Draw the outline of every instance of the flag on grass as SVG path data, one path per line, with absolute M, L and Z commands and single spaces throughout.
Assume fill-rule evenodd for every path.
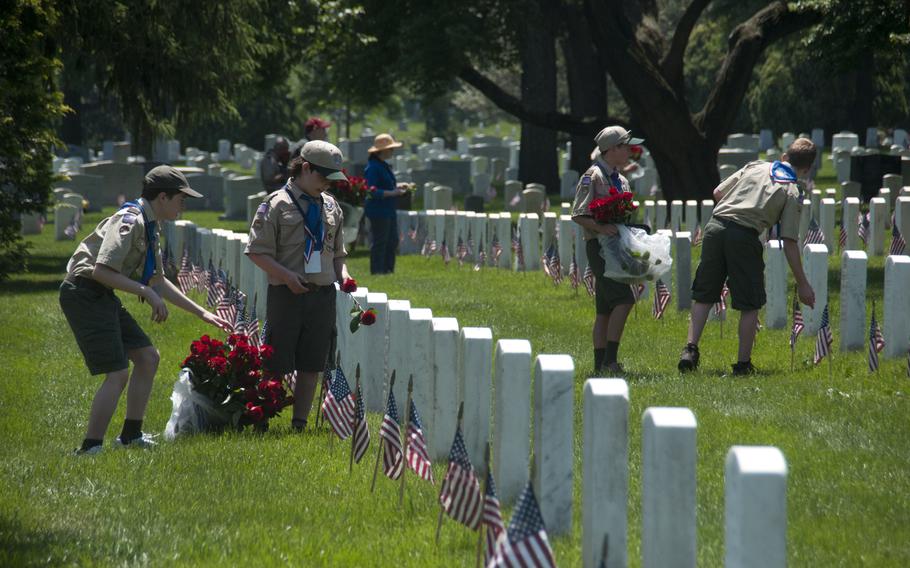
M 370 435 L 368 425 L 365 419 L 365 413 L 362 389 L 360 384 L 357 385 L 355 412 L 355 423 L 353 443 L 354 461 L 358 464 L 365 454 L 369 446 L 370 440 Z
M 246 297 L 244 293 L 238 290 L 235 295 L 234 306 L 235 316 L 233 334 L 248 335 L 248 327 L 246 315 Z
M 859 237 L 865 245 L 870 222 L 869 215 L 868 211 L 865 213 L 860 213 L 858 217 L 858 224 L 857 233 Z
M 415 472 L 418 476 L 432 483 L 433 479 L 431 467 L 431 461 L 428 454 L 427 443 L 423 431 L 417 407 L 412 399 L 410 405 L 409 420 L 406 430 L 406 434 L 408 438 L 407 455 L 406 455 L 409 468 Z
M 904 255 L 906 248 L 906 243 L 897 225 L 898 224 L 893 224 L 892 231 L 892 240 L 888 255 Z
M 561 264 L 555 241 L 548 248 L 544 259 L 549 275 L 553 281 L 554 285 L 559 285 L 562 281 L 561 268 Z
M 637 303 L 644 293 L 646 289 L 646 285 L 643 283 L 639 283 L 635 284 L 631 284 L 630 287 L 632 291 L 634 301 Z
M 484 504 L 479 483 L 474 469 L 467 453 L 460 425 L 458 425 L 449 456 L 449 465 L 442 483 L 439 499 L 441 505 L 446 513 L 455 520 L 473 530 L 477 528 L 480 522 Z
M 443 260 L 446 265 L 451 261 L 451 255 L 449 249 L 445 240 L 442 241 L 441 253 Z
M 875 315 L 875 304 L 873 300 L 873 308 L 869 333 L 869 342 L 868 363 L 870 371 L 874 372 L 879 370 L 879 359 L 878 355 L 883 349 L 885 345 L 881 330 L 878 325 Z
M 467 255 L 467 248 L 463 241 L 460 235 L 457 242 L 456 253 L 456 257 L 460 267 L 464 262 L 464 260 Z
M 827 303 L 823 311 L 821 325 L 817 333 L 816 348 L 814 359 L 814 364 L 818 364 L 823 358 L 830 355 L 830 350 L 833 343 L 833 339 L 830 327 L 828 306 Z
M 507 530 L 498 539 L 493 557 L 489 563 L 487 568 L 510 568 L 517 567 L 524 568 L 530 566 L 541 568 L 555 568 L 555 562 L 539 507 L 530 481 L 520 497 Z
M 520 233 L 517 229 L 513 234 L 512 239 L 512 250 L 516 258 L 517 266 L 519 270 L 525 270 L 525 262 L 523 256 L 523 248 L 521 242 Z
M 383 471 L 386 476 L 392 479 L 398 479 L 402 473 L 403 467 L 401 439 L 398 413 L 393 390 L 390 389 L 386 411 L 380 429 L 380 440 L 383 456 Z
M 215 311 L 216 315 L 230 322 L 235 321 L 236 315 L 235 295 L 233 290 L 231 290 L 223 294 L 222 295 Z
M 466 245 L 467 247 L 466 256 L 473 258 L 474 254 L 475 246 L 475 242 L 473 238 L 470 229 L 468 233 Z
M 501 535 L 506 529 L 503 520 L 500 503 L 497 494 L 492 472 L 488 471 L 486 479 L 486 484 L 483 501 L 483 513 L 482 522 L 484 527 L 486 544 L 484 563 L 485 567 L 492 558 L 495 552 L 496 543 Z
M 478 271 L 482 268 L 486 261 L 486 256 L 483 245 L 482 241 L 479 246 L 479 250 L 475 264 L 473 268 L 476 271 Z
M 251 344 L 257 347 L 261 347 L 260 324 L 257 316 L 256 307 L 256 296 L 254 293 L 254 297 L 247 327 L 247 331 Z
M 839 232 L 839 246 L 842 250 L 846 248 L 847 240 L 847 233 L 843 224 L 841 224 Z
M 661 319 L 666 308 L 670 302 L 671 296 L 668 287 L 663 283 L 661 279 L 658 279 L 655 285 L 653 312 L 655 319 Z
M 692 247 L 697 247 L 701 245 L 703 241 L 704 235 L 703 231 L 700 225 L 697 226 L 693 235 L 692 242 Z
M 813 217 L 810 221 L 808 229 L 804 239 L 804 244 L 824 244 L 825 240 L 825 237 L 817 221 Z
M 796 343 L 798 337 L 804 329 L 804 322 L 800 307 L 800 305 L 796 295 L 794 295 L 793 302 L 793 322 L 790 337 L 790 347 L 792 351 L 795 347 Z
M 570 265 L 569 270 L 569 281 L 572 289 L 577 291 L 580 282 L 579 275 L 578 266 L 575 255 L 573 249 L 573 254 Z
M 498 235 L 494 235 L 493 239 L 491 243 L 491 264 L 494 266 L 498 266 L 499 260 L 501 256 L 503 249 L 500 240 L 498 239 Z
M 336 369 L 330 385 L 326 392 L 325 398 L 322 404 L 322 409 L 324 416 L 336 434 L 343 440 L 347 439 L 352 433 L 352 425 L 355 415 L 355 403 L 348 382 L 340 367 Z
M 594 273 L 592 268 L 590 264 L 588 264 L 584 272 L 583 281 L 587 291 L 590 296 L 595 296 L 596 290 L 596 282 Z
M 719 302 L 714 304 L 714 309 L 715 315 L 719 316 L 727 310 L 726 299 L 730 292 L 726 280 L 723 285 L 721 293 Z

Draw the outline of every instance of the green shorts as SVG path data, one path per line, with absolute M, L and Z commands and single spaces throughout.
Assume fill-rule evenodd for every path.
M 588 261 L 595 275 L 595 297 L 596 313 L 600 315 L 609 314 L 616 306 L 636 303 L 630 285 L 626 284 L 604 277 L 605 262 L 600 253 L 600 246 L 597 238 L 586 240 L 586 250 Z
M 307 293 L 296 295 L 286 286 L 268 286 L 267 309 L 268 328 L 263 341 L 275 348 L 272 359 L 266 362 L 267 369 L 273 373 L 284 374 L 296 370 L 300 372 L 321 372 L 325 370 L 334 335 L 336 306 L 336 290 L 334 286 L 323 286 Z
M 714 217 L 706 224 L 702 249 L 702 254 L 692 287 L 692 299 L 700 303 L 711 304 L 719 302 L 724 282 L 727 281 L 733 301 L 731 306 L 736 310 L 747 311 L 760 309 L 766 302 L 764 275 L 763 248 L 757 231 L 723 218 Z
M 91 375 L 114 372 L 129 368 L 129 362 L 127 354 L 129 350 L 152 346 L 151 341 L 135 320 L 123 306 L 112 290 L 89 278 L 83 277 L 76 277 L 71 280 L 64 280 L 60 287 L 59 301 L 65 316 L 73 332 Z

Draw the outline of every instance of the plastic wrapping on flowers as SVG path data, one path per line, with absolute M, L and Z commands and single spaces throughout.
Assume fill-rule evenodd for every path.
M 605 266 L 604 276 L 619 282 L 630 284 L 657 280 L 667 273 L 672 265 L 670 238 L 664 234 L 649 235 L 645 230 L 620 224 L 617 235 L 600 235 L 598 239 Z

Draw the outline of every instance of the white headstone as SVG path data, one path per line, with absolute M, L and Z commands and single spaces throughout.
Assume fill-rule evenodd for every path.
M 531 346 L 528 340 L 502 339 L 496 343 L 495 362 L 495 383 L 493 388 L 495 395 L 493 426 L 493 472 L 502 505 L 512 504 L 518 497 L 527 481 L 530 454 L 531 378 Z
M 857 134 L 850 132 L 843 131 L 832 136 L 832 152 L 836 150 L 843 150 L 850 151 L 851 149 L 859 144 L 859 139 Z
M 492 372 L 492 332 L 490 328 L 464 327 L 460 333 L 459 358 L 459 402 L 464 401 L 463 430 L 465 445 L 472 463 L 477 471 L 485 476 L 484 457 L 486 445 L 490 439 L 490 431 Z
M 841 259 L 840 298 L 840 323 L 839 327 L 840 347 L 841 351 L 860 349 L 866 346 L 868 328 L 866 326 L 866 291 L 868 259 L 866 253 L 860 250 L 847 250 L 842 253 Z
M 700 208 L 700 222 L 703 228 L 711 218 L 713 211 L 714 204 L 713 200 L 702 200 Z
M 663 229 L 667 227 L 667 201 L 663 200 L 658 200 L 656 205 L 655 214 L 655 226 L 652 228 L 656 230 Z
M 552 355 L 540 354 L 536 358 L 534 384 L 534 488 L 539 501 L 542 518 L 549 533 L 555 535 L 571 533 L 573 512 L 572 492 L 573 484 L 574 447 L 574 364 L 570 355 Z
M 835 229 L 836 204 L 834 199 L 829 198 L 825 198 L 821 200 L 819 207 L 819 220 L 820 228 L 824 235 L 826 245 L 831 251 L 835 250 L 835 246 L 838 242 L 838 236 Z
M 389 319 L 389 332 L 388 373 L 396 372 L 396 381 L 394 387 L 394 393 L 396 402 L 401 410 L 406 400 L 408 378 L 406 374 L 409 355 L 407 336 L 410 323 L 409 318 L 410 302 L 405 300 L 388 299 Z M 384 392 L 387 397 L 388 385 L 386 381 Z M 339 333 L 339 344 L 341 340 L 341 333 Z
M 407 341 L 409 346 L 408 359 L 405 367 L 409 376 L 413 376 L 414 386 L 412 397 L 420 415 L 425 434 L 429 439 L 430 433 L 435 430 L 434 413 L 435 403 L 434 380 L 432 354 L 432 310 L 425 308 L 411 308 L 408 315 L 409 321 L 409 336 L 393 339 Z
M 907 285 L 910 280 L 910 256 L 904 255 L 890 255 L 885 262 L 884 299 L 882 331 L 885 343 L 885 347 L 883 352 L 886 357 L 907 357 L 910 349 L 910 296 Z
M 671 203 L 671 211 L 670 228 L 674 233 L 680 231 L 682 226 L 683 204 L 682 200 L 673 200 Z
M 531 271 L 540 269 L 540 257 L 541 255 L 539 243 L 539 218 L 537 214 L 533 213 L 527 213 L 521 215 L 519 219 L 519 227 L 524 263 L 524 270 Z M 516 258 L 515 269 L 519 271 L 519 266 Z
M 872 256 L 880 256 L 884 254 L 884 239 L 885 227 L 889 219 L 888 206 L 884 199 L 880 197 L 873 197 L 869 204 L 869 226 L 867 236 L 867 249 Z
M 433 419 L 434 429 L 428 433 L 428 449 L 433 460 L 444 460 L 448 455 L 455 433 L 457 421 L 458 397 L 458 365 L 459 325 L 457 319 L 448 317 L 442 318 L 437 317 L 432 320 L 432 347 L 434 387 Z
M 389 321 L 388 298 L 386 294 L 375 292 L 367 292 L 364 309 L 373 308 L 376 312 L 376 322 L 370 326 L 362 326 L 357 333 L 363 334 L 364 352 L 364 359 L 361 369 L 361 376 L 364 401 L 366 410 L 372 412 L 384 412 L 386 403 L 388 377 L 390 373 L 388 369 L 389 349 Z
M 587 568 L 599 568 L 604 537 L 608 538 L 608 555 L 606 568 L 624 568 L 627 564 L 627 522 L 629 467 L 629 387 L 623 379 L 603 379 L 595 378 L 587 380 L 584 387 L 582 506 L 583 544 L 583 566 Z
M 699 224 L 698 214 L 699 210 L 699 202 L 696 200 L 687 200 L 685 203 L 685 227 L 687 231 L 694 232 L 695 229 Z
M 899 230 L 905 241 L 910 241 L 910 195 L 906 195 L 898 198 L 895 204 L 895 223 Z
M 802 203 L 799 226 L 799 235 L 800 239 L 804 238 L 809 226 L 812 212 L 812 205 L 810 200 L 804 199 Z
M 564 199 L 571 199 L 575 197 L 576 189 L 579 179 L 579 174 L 577 171 L 570 169 L 566 169 L 561 176 L 560 180 L 561 182 L 561 187 L 560 196 Z
M 676 301 L 678 310 L 685 310 L 691 308 L 691 285 L 692 281 L 691 268 L 691 259 L 692 255 L 691 246 L 691 233 L 687 232 L 677 232 L 674 239 L 674 249 L 675 255 L 673 264 L 676 269 Z
M 764 325 L 770 329 L 786 329 L 788 318 L 788 299 L 786 262 L 781 240 L 768 240 L 767 245 L 767 258 L 765 266 L 765 285 L 767 293 L 767 303 L 765 307 L 765 318 Z
M 814 309 L 807 306 L 802 307 L 805 325 L 805 335 L 812 336 L 817 333 L 821 323 L 822 314 L 828 300 L 827 280 L 828 248 L 823 244 L 808 244 L 804 246 L 803 261 L 807 278 L 815 294 L 815 305 Z

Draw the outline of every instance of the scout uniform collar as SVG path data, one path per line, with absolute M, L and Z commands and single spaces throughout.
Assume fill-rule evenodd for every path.
M 598 157 L 595 162 L 595 164 L 600 170 L 604 178 L 611 180 L 611 186 L 615 187 L 617 191 L 622 192 L 623 188 L 622 183 L 620 179 L 618 170 L 608 165 L 602 158 Z
M 308 210 L 304 212 L 293 189 L 298 189 L 289 177 L 289 179 L 284 188 L 293 203 L 304 220 L 304 229 L 306 234 L 304 253 L 305 261 L 309 263 L 312 253 L 315 251 L 321 252 L 323 249 L 323 243 L 325 231 L 322 214 L 323 198 L 314 198 L 301 190 L 298 191 L 300 199 L 307 201 L 308 205 Z
M 773 182 L 780 183 L 797 183 L 797 176 L 791 165 L 785 162 L 775 161 L 771 164 L 770 171 L 770 175 Z
M 145 199 L 141 198 L 136 201 L 129 201 L 124 203 L 120 208 L 120 210 L 132 207 L 138 208 L 143 218 L 147 244 L 146 257 L 144 262 L 142 275 L 140 281 L 144 285 L 148 285 L 154 273 L 155 265 L 155 247 L 157 240 L 157 224 L 153 208 Z M 130 215 L 128 212 L 123 216 Z

